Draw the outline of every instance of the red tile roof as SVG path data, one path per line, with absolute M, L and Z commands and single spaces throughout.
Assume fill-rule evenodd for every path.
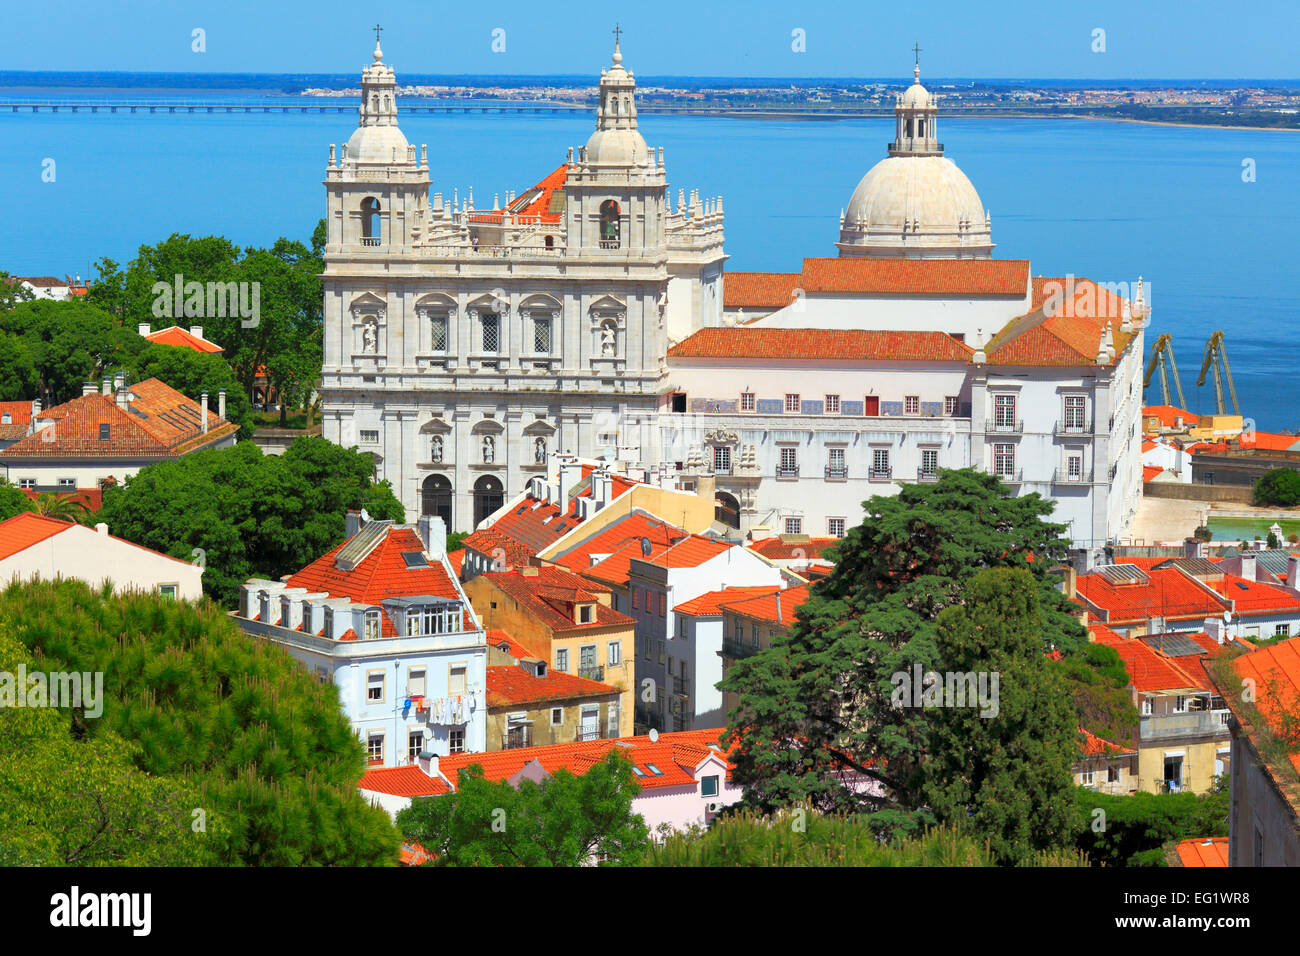
M 101 510 L 103 502 L 103 488 L 97 487 L 93 488 L 78 488 L 72 491 L 57 493 L 60 498 L 70 498 L 85 505 L 87 511 L 94 512 Z M 42 492 L 35 489 L 21 489 L 30 500 L 37 500 Z
M 1029 260 L 969 259 L 861 258 L 804 258 L 801 278 L 804 290 L 810 293 L 843 293 L 903 295 L 1009 296 L 1024 296 L 1029 289 Z
M 501 591 L 516 600 L 523 609 L 556 633 L 614 626 L 633 626 L 635 620 L 600 603 L 591 582 L 562 568 L 550 566 L 536 568 L 537 575 L 525 575 L 517 571 L 489 573 L 481 576 Z M 576 604 L 594 603 L 594 620 L 588 623 L 575 623 L 573 609 Z
M 196 336 L 186 329 L 174 325 L 167 328 L 151 332 L 144 337 L 151 343 L 190 348 L 195 351 L 203 353 L 219 353 L 223 351 L 222 347 L 204 338 Z
M 0 559 L 8 558 L 38 543 L 65 531 L 74 526 L 71 522 L 47 517 L 31 513 L 21 513 L 0 523 Z
M 326 592 L 333 597 L 346 597 L 357 603 L 379 606 L 382 613 L 382 632 L 384 636 L 396 636 L 397 630 L 382 603 L 386 598 L 431 595 L 452 600 L 464 600 L 456 584 L 440 561 L 429 561 L 426 567 L 407 567 L 403 553 L 424 552 L 424 543 L 417 532 L 410 528 L 390 527 L 385 535 L 352 571 L 336 567 L 335 557 L 351 538 L 344 541 L 285 581 L 287 588 L 305 588 L 310 592 Z M 278 617 L 278 606 L 272 603 L 272 613 Z M 467 610 L 465 626 L 471 626 Z
M 1095 365 L 1106 328 L 1110 326 L 1116 357 L 1121 355 L 1134 334 L 1120 331 L 1123 300 L 1089 279 L 1034 277 L 1030 312 L 1011 321 L 985 347 L 987 362 L 991 365 L 1072 366 Z M 1060 290 L 1053 296 L 1052 288 Z
M 788 540 L 789 536 L 772 536 L 750 542 L 746 547 L 759 554 L 772 560 L 793 560 L 819 558 L 823 549 L 841 544 L 843 539 L 832 537 L 810 537 L 805 540 Z
M 676 605 L 674 609 L 675 613 L 693 616 L 720 616 L 723 612 L 724 605 L 775 592 L 778 588 L 771 586 L 761 586 L 757 587 L 736 587 L 708 592 L 682 604 Z
M 1147 571 L 1148 579 L 1142 583 L 1118 585 L 1110 583 L 1099 573 L 1080 575 L 1076 581 L 1078 593 L 1101 610 L 1108 612 L 1107 624 L 1137 623 L 1153 617 L 1176 620 L 1187 620 L 1221 615 L 1228 605 L 1175 568 Z
M 493 527 L 477 529 L 462 539 L 462 556 L 465 550 L 472 550 L 500 564 L 505 568 L 528 567 L 535 552 L 520 542 Z
M 725 610 L 750 618 L 781 626 L 791 626 L 795 620 L 795 609 L 808 600 L 810 585 L 802 585 L 779 591 L 772 591 L 763 596 L 725 603 Z
M 1244 679 L 1253 679 L 1255 683 L 1256 706 L 1261 716 L 1275 732 L 1285 732 L 1282 723 L 1283 718 L 1292 719 L 1300 710 L 1300 638 L 1293 638 L 1245 653 L 1232 662 L 1237 672 Z M 1300 746 L 1292 750 L 1290 759 L 1296 770 L 1300 773 Z
M 607 696 L 620 694 L 619 688 L 547 667 L 546 677 L 536 677 L 524 667 L 517 664 L 487 666 L 486 690 L 488 706 L 496 708 Z
M 472 224 L 502 224 L 511 215 L 518 217 L 536 217 L 541 224 L 559 224 L 563 218 L 563 192 L 567 177 L 568 164 L 564 163 L 534 186 L 516 196 L 508 207 L 474 212 L 469 218 Z M 555 195 L 560 192 L 560 200 L 556 202 Z
M 1212 838 L 1196 838 L 1180 841 L 1176 846 L 1177 855 L 1183 867 L 1227 867 L 1229 863 L 1229 837 L 1214 837 Z
M 95 393 L 80 396 L 39 414 L 38 431 L 1 451 L 0 458 L 16 459 L 37 458 L 159 458 L 174 457 L 213 443 L 234 433 L 238 426 L 220 418 L 209 408 L 207 433 L 202 432 L 199 404 L 157 379 L 149 379 L 127 387 L 135 397 L 126 410 L 119 408 L 113 397 Z M 100 439 L 102 425 L 108 425 L 108 439 Z M 40 425 L 44 419 L 52 419 L 54 424 Z
M 697 567 L 730 549 L 737 546 L 727 542 L 697 534 L 692 534 L 687 537 L 674 543 L 662 551 L 644 559 L 651 564 L 668 569 L 687 568 Z
M 0 440 L 16 440 L 25 436 L 31 419 L 31 400 L 0 402 Z M 4 423 L 6 414 L 10 420 Z
M 664 549 L 674 542 L 686 538 L 688 533 L 644 511 L 634 510 L 629 514 L 618 519 L 555 558 L 556 563 L 572 571 L 581 573 L 592 567 L 592 557 L 596 555 L 611 555 L 632 544 L 638 547 L 642 537 L 650 540 L 652 548 Z M 613 583 L 626 583 L 625 574 L 622 581 Z
M 1143 482 L 1149 482 L 1164 471 L 1163 467 L 1155 466 L 1143 466 Z
M 1154 405 L 1142 407 L 1142 415 L 1143 419 L 1158 418 L 1161 424 L 1168 428 L 1176 428 L 1176 418 L 1182 418 L 1184 425 L 1195 425 L 1198 419 L 1196 415 L 1183 409 L 1170 405 Z
M 513 749 L 475 754 L 456 754 L 439 758 L 439 772 L 449 780 L 457 781 L 460 771 L 475 763 L 483 767 L 485 778 L 492 781 L 507 780 L 535 760 L 550 774 L 562 768 L 581 776 L 611 749 L 617 748 L 628 757 L 641 772 L 636 778 L 643 790 L 694 784 L 693 771 L 711 752 L 716 752 L 723 728 L 661 733 L 655 743 L 647 736 L 632 737 Z M 441 781 L 427 776 L 417 765 L 367 771 L 358 785 L 360 789 L 409 797 L 441 794 L 448 791 Z M 663 772 L 658 775 L 648 768 L 651 763 Z M 733 767 L 728 763 L 728 777 Z
M 726 272 L 723 277 L 723 304 L 725 309 L 748 309 L 774 311 L 788 305 L 793 301 L 795 289 L 800 288 L 802 277 L 799 273 L 743 272 Z
M 850 329 L 797 329 L 756 326 L 705 327 L 668 349 L 668 358 L 766 359 L 813 360 L 855 362 L 927 362 L 940 361 L 968 363 L 973 355 L 972 349 L 943 332 L 895 331 L 873 331 Z
M 1300 612 L 1300 599 L 1283 588 L 1225 573 L 1222 579 L 1204 581 L 1207 585 L 1233 603 L 1234 612 L 1238 614 L 1251 614 L 1285 612 Z
M 1097 643 L 1102 643 L 1112 647 L 1123 660 L 1134 688 L 1140 692 L 1155 692 L 1190 689 L 1211 690 L 1211 686 L 1200 665 L 1200 656 L 1189 655 L 1174 659 L 1152 648 L 1143 641 L 1135 638 L 1102 639 L 1098 637 Z

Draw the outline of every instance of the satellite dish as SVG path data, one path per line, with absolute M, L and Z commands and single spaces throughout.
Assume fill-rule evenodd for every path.
M 640 541 L 641 554 L 645 557 L 650 557 L 652 552 L 652 545 L 650 539 L 644 535 Z
M 1225 609 L 1223 613 L 1223 619 L 1225 624 L 1230 624 L 1232 616 L 1230 610 Z
M 658 740 L 658 731 L 652 727 L 649 731 L 648 736 L 651 743 L 656 743 Z

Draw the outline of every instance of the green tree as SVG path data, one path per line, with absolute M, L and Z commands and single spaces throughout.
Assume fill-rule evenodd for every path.
M 456 792 L 417 800 L 397 815 L 398 826 L 407 840 L 418 842 L 434 856 L 433 866 L 578 866 L 595 857 L 610 865 L 638 863 L 649 844 L 649 833 L 641 816 L 631 811 L 632 800 L 639 790 L 629 760 L 614 750 L 579 777 L 562 768 L 540 783 L 525 779 L 515 788 L 505 781 L 486 781 L 481 765 L 473 764 L 461 773 Z
M 1289 468 L 1280 468 L 1268 471 L 1255 481 L 1254 488 L 1255 503 L 1262 506 L 1293 507 L 1300 504 L 1300 472 Z
M 76 523 L 81 522 L 89 512 L 84 499 L 79 495 L 68 493 L 60 495 L 52 492 L 40 492 L 32 503 L 31 510 L 40 515 Z
M 942 673 L 971 675 L 973 682 L 929 712 L 928 742 L 923 770 L 923 801 L 943 824 L 968 826 L 989 842 L 994 857 L 1002 863 L 1021 863 L 1038 852 L 1067 844 L 1074 800 L 1071 767 L 1076 749 L 1076 718 L 1059 675 L 1042 652 L 1041 588 L 1030 572 L 1018 569 L 989 569 L 976 574 L 966 587 L 965 604 L 945 609 L 936 620 Z M 961 699 L 978 688 L 978 680 L 987 681 L 978 700 Z
M 737 781 L 746 786 L 746 800 L 763 811 L 807 801 L 818 810 L 866 810 L 880 815 L 880 824 L 909 828 L 931 821 L 922 769 L 930 721 L 925 709 L 893 707 L 891 675 L 902 672 L 947 670 L 936 622 L 943 609 L 962 602 L 968 581 L 983 568 L 1017 567 L 1032 575 L 1041 600 L 1040 654 L 1055 646 L 1068 658 L 1081 652 L 1087 638 L 1048 571 L 1065 553 L 1064 527 L 1044 520 L 1053 506 L 1036 494 L 1010 498 L 995 477 L 969 470 L 941 471 L 935 483 L 906 485 L 896 497 L 874 497 L 863 504 L 869 518 L 849 533 L 836 549 L 834 572 L 813 586 L 809 600 L 797 611 L 790 635 L 775 637 L 770 648 L 735 664 L 720 686 L 739 695 L 739 707 L 730 714 L 728 734 Z M 847 770 L 879 784 L 885 792 L 878 797 L 843 785 L 840 775 Z
M 1079 788 L 1077 797 L 1076 846 L 1088 855 L 1094 865 L 1115 866 L 1164 866 L 1163 847 L 1172 841 L 1202 837 L 1227 836 L 1229 823 L 1229 792 L 1226 785 L 1217 785 L 1209 794 L 1178 793 L 1174 794 L 1139 793 L 1128 795 L 1110 795 Z
M 72 737 L 98 743 L 116 736 L 131 745 L 130 760 L 140 772 L 185 783 L 185 826 L 203 816 L 211 851 L 220 863 L 250 865 L 389 865 L 396 862 L 399 837 L 385 813 L 368 805 L 355 789 L 365 769 L 363 748 L 341 708 L 336 686 L 321 684 L 282 649 L 244 634 L 221 609 L 208 602 L 189 603 L 136 592 L 114 595 L 108 587 L 94 590 L 77 580 L 12 584 L 0 594 L 0 633 L 12 634 L 46 669 L 103 674 L 102 714 L 96 719 L 78 710 L 70 713 Z
M 21 302 L 30 301 L 33 297 L 33 293 L 23 285 L 19 279 L 0 269 L 0 311 L 5 311 L 12 308 Z M 320 220 L 322 226 L 325 220 Z
M 0 331 L 0 401 L 13 401 L 32 398 L 37 395 L 40 383 L 40 378 L 31 346 L 22 336 Z
M 277 579 L 310 563 L 344 539 L 346 511 L 364 507 L 373 518 L 402 521 L 405 513 L 386 482 L 374 483 L 372 458 L 315 436 L 296 440 L 282 456 L 264 455 L 252 441 L 190 454 L 180 460 L 147 466 L 121 484 L 106 489 L 100 516 L 119 536 L 186 561 L 201 558 L 206 568 L 203 578 L 205 592 L 227 608 L 235 606 L 240 587 L 250 576 Z
M 98 380 L 120 366 L 122 354 L 129 349 L 131 339 L 142 342 L 136 332 L 119 329 L 112 316 L 91 304 L 81 300 L 61 301 L 39 299 L 20 303 L 10 310 L 0 311 L 0 340 L 6 335 L 19 337 L 25 347 L 27 357 L 37 376 L 38 395 L 23 395 L 19 397 L 40 397 L 47 406 L 63 402 L 80 395 L 83 383 Z M 19 372 L 18 383 L 29 381 L 29 376 Z
M 21 489 L 9 483 L 7 479 L 0 477 L 0 522 L 19 514 L 32 511 L 33 502 Z

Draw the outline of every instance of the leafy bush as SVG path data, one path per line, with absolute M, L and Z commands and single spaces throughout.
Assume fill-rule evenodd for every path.
M 1281 468 L 1268 471 L 1255 481 L 1254 488 L 1254 497 L 1256 505 L 1284 507 L 1293 507 L 1300 504 L 1300 473 L 1290 468 Z

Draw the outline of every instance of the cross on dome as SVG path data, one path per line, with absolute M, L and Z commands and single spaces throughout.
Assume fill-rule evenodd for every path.
M 617 65 L 621 64 L 622 58 L 620 47 L 620 39 L 622 31 L 617 22 L 613 32 L 615 39 L 615 49 L 613 55 L 613 63 Z
M 919 54 L 921 51 L 918 40 L 914 45 L 915 64 L 914 67 L 914 82 L 919 84 Z
M 376 44 L 373 56 L 375 61 L 378 62 L 382 60 L 382 51 L 380 45 L 380 34 L 383 28 L 377 23 L 374 28 L 373 28 L 376 34 Z

